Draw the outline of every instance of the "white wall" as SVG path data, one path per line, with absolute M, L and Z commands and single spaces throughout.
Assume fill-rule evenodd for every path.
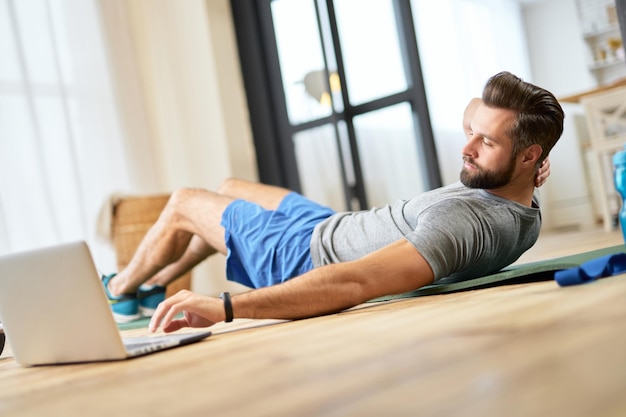
M 462 128 L 462 115 L 471 98 L 480 96 L 488 78 L 501 71 L 509 71 L 524 79 L 529 79 L 530 75 L 523 24 L 519 4 L 514 0 L 413 0 L 412 4 L 421 61 L 431 121 L 443 184 L 458 182 L 461 165 L 461 150 L 466 140 Z
M 577 11 L 575 0 L 545 0 L 523 5 L 522 9 L 527 39 L 529 61 L 531 68 L 533 81 L 539 85 L 546 87 L 558 97 L 578 93 L 596 86 L 596 80 L 587 68 L 587 52 Z
M 557 98 L 574 94 L 596 87 L 596 80 L 587 68 L 587 54 L 575 0 L 545 0 L 526 3 L 522 8 L 525 23 L 529 61 L 531 66 L 533 82 L 553 92 Z M 563 103 L 566 114 L 564 133 L 550 155 L 552 169 L 550 179 L 541 191 L 544 208 L 544 228 L 550 228 L 577 225 L 587 226 L 593 224 L 594 216 L 588 181 L 585 174 L 587 170 L 585 153 L 581 149 L 581 142 L 585 142 L 585 133 L 576 127 L 581 125 L 577 119 L 583 116 L 580 105 Z

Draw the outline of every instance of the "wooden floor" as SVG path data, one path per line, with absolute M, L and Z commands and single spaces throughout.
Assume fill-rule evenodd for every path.
M 339 314 L 291 322 L 238 320 L 214 326 L 214 336 L 194 345 L 128 361 L 105 363 L 23 368 L 14 362 L 8 349 L 0 358 L 0 415 L 12 416 L 270 416 L 532 416 L 609 417 L 626 416 L 626 276 L 618 276 L 579 286 L 560 288 L 553 281 L 500 287 L 445 295 L 430 296 L 362 306 Z M 594 230 L 545 235 L 519 262 L 529 262 L 622 244 L 621 234 Z M 144 334 L 141 329 L 126 334 Z
M 581 230 L 555 231 L 542 232 L 536 244 L 522 256 L 516 263 L 524 263 L 555 258 L 572 254 L 585 252 L 601 248 L 624 244 L 624 239 L 620 230 L 615 230 L 607 232 L 599 226 L 598 228 L 594 228 Z

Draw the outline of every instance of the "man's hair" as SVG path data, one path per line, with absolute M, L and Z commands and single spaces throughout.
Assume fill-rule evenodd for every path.
M 542 154 L 538 161 L 538 165 L 545 159 L 563 132 L 564 113 L 558 101 L 553 94 L 546 90 L 524 81 L 518 77 L 508 72 L 500 72 L 489 79 L 484 88 L 482 99 L 486 106 L 511 110 L 517 113 L 516 120 L 508 133 L 513 140 L 513 156 L 517 155 L 521 151 L 534 144 L 539 144 L 542 148 Z

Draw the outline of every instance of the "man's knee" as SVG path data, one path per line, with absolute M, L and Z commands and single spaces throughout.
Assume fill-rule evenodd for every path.
M 192 188 L 181 188 L 172 192 L 168 201 L 161 214 L 161 219 L 170 222 L 168 223 L 175 222 L 182 219 L 182 217 L 186 217 L 188 209 L 191 205 L 190 203 L 204 193 L 208 193 L 207 190 Z
M 167 205 L 176 206 L 187 202 L 191 199 L 204 192 L 206 192 L 206 190 L 194 188 L 181 188 L 172 192 L 169 200 Z

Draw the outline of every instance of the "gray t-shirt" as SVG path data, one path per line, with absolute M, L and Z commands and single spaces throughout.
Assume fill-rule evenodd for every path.
M 538 237 L 541 224 L 541 218 L 537 200 L 533 198 L 533 207 L 528 207 L 494 195 L 484 190 L 468 188 L 460 183 L 454 184 L 427 192 L 409 200 L 401 200 L 392 205 L 356 212 L 336 213 L 316 226 L 311 239 L 311 256 L 315 267 L 327 264 L 355 260 L 402 238 L 411 242 L 429 264 L 434 272 L 435 282 L 451 282 L 465 280 L 493 273 L 517 260 L 519 256 L 533 245 Z

